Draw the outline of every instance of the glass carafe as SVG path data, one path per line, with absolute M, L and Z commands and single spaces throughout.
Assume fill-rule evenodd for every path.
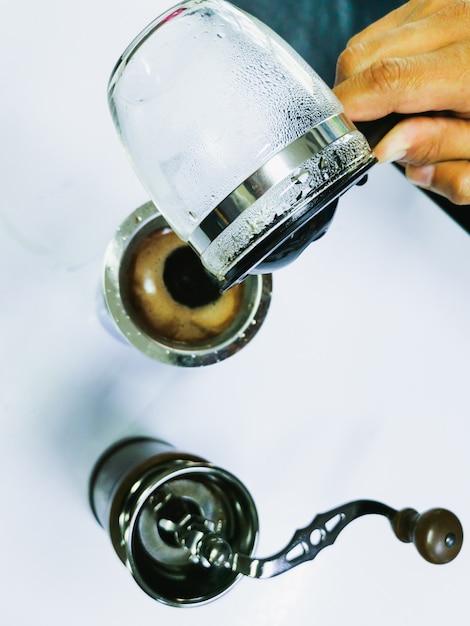
M 292 251 L 324 233 L 332 217 L 336 200 L 346 189 L 360 180 L 375 160 L 365 138 L 344 115 L 341 104 L 326 84 L 291 47 L 264 24 L 224 0 L 191 0 L 177 5 L 151 23 L 127 48 L 114 70 L 109 85 L 109 101 L 114 122 L 136 172 L 154 203 L 178 236 L 195 250 L 207 270 L 219 280 L 223 290 L 242 280 L 247 274 L 263 270 L 263 263 L 271 266 L 293 255 Z

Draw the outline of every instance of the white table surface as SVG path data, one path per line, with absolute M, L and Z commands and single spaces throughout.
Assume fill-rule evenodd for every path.
M 320 513 L 354 498 L 375 498 L 397 508 L 444 506 L 457 512 L 466 530 L 470 527 L 469 475 L 470 245 L 469 236 L 388 165 L 374 168 L 367 186 L 353 189 L 343 198 L 330 232 L 287 268 L 275 274 L 272 308 L 257 337 L 241 353 L 215 366 L 188 371 L 153 362 L 107 333 L 98 318 L 97 295 L 104 249 L 118 224 L 146 198 L 120 147 L 106 107 L 106 81 L 115 61 L 132 37 L 170 3 L 143 1 L 11 2 L 0 23 L 0 115 L 2 201 L 0 205 L 0 356 L 2 369 L 0 403 L 1 524 L 0 621 L 7 626 L 171 624 L 362 625 L 461 623 L 469 613 L 470 555 L 466 544 L 457 560 L 445 566 L 430 566 L 412 547 L 397 542 L 384 519 L 373 516 L 356 521 L 314 561 L 270 581 L 242 580 L 227 595 L 206 606 L 180 610 L 160 605 L 143 594 L 116 556 L 106 535 L 90 513 L 86 490 L 91 469 L 103 449 L 125 435 L 153 434 L 236 473 L 253 495 L 260 518 L 259 556 L 281 549 L 294 531 Z

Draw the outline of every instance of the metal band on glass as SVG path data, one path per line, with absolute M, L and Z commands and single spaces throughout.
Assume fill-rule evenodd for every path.
M 290 175 L 307 160 L 341 137 L 356 129 L 354 125 L 342 114 L 328 119 L 308 131 L 275 155 L 266 163 L 245 180 L 216 207 L 204 219 L 193 232 L 189 240 L 190 245 L 200 254 L 222 233 L 225 228 L 236 220 L 241 214 L 270 189 Z

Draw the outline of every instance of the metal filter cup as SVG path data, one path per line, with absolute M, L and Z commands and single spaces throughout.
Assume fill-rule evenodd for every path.
M 208 365 L 221 361 L 236 353 L 251 341 L 264 321 L 270 304 L 272 289 L 272 276 L 268 274 L 248 276 L 244 282 L 223 293 L 217 280 L 205 271 L 199 259 L 189 246 L 178 238 L 152 203 L 148 202 L 132 213 L 119 227 L 108 247 L 105 258 L 102 293 L 104 297 L 106 323 L 110 319 L 121 337 L 146 355 L 167 364 L 188 367 Z
M 136 438 L 122 441 L 105 452 L 96 465 L 90 483 L 91 506 L 98 521 L 108 532 L 117 555 L 129 569 L 139 586 L 151 597 L 165 604 L 180 607 L 206 603 L 226 592 L 240 576 L 229 569 L 205 566 L 192 560 L 189 552 L 172 540 L 158 521 L 168 519 L 176 521 L 186 514 L 196 515 L 215 523 L 218 533 L 224 537 L 235 550 L 250 555 L 255 547 L 258 531 L 258 519 L 255 505 L 248 491 L 236 477 L 198 457 L 178 451 L 170 445 L 154 439 Z

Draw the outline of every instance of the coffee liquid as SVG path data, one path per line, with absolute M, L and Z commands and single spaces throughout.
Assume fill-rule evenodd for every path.
M 189 246 L 180 246 L 172 251 L 168 256 L 164 264 L 163 279 L 168 291 L 173 299 L 177 302 L 192 308 L 196 308 L 215 303 L 220 297 L 220 293 L 218 281 L 209 275 L 202 265 L 193 251 Z
M 141 324 L 144 331 L 154 338 L 185 343 L 198 344 L 206 342 L 228 329 L 235 320 L 240 311 L 243 299 L 244 284 L 237 285 L 220 295 L 217 283 L 205 270 L 195 253 L 175 235 L 171 229 L 164 228 L 150 234 L 141 241 L 135 251 L 126 278 L 129 304 Z

